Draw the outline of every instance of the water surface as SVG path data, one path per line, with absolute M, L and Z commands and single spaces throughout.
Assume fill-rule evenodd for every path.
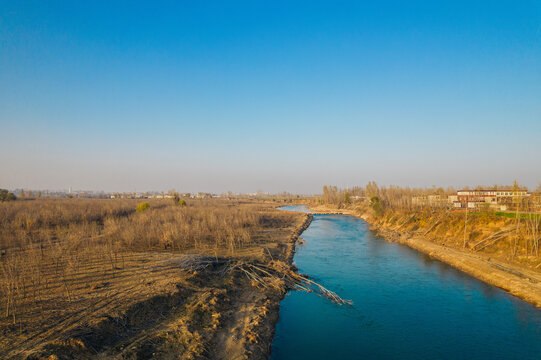
M 354 300 L 354 307 L 338 306 L 319 296 L 302 292 L 289 292 L 281 303 L 280 314 L 272 349 L 271 359 L 483 359 L 541 359 L 541 310 L 497 288 L 482 282 L 449 266 L 402 245 L 388 243 L 372 234 L 363 220 L 343 215 L 315 215 L 312 224 L 302 235 L 306 243 L 297 247 L 295 262 L 301 272 L 309 274 L 344 298 Z M 288 207 L 285 209 L 307 211 L 302 207 Z

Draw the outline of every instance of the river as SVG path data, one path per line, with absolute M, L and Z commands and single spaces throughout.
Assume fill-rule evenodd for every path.
M 484 283 L 441 262 L 400 244 L 389 243 L 373 234 L 363 220 L 348 215 L 314 215 L 313 222 L 301 236 L 307 243 L 298 245 L 294 260 L 300 272 L 308 274 L 326 287 L 336 292 L 343 298 L 353 300 L 354 306 L 339 306 L 315 294 L 296 291 L 289 292 L 281 303 L 279 319 L 272 348 L 271 360 L 319 359 L 541 359 L 541 310 L 513 296 L 500 289 Z M 305 207 L 285 207 L 284 210 L 307 211 Z

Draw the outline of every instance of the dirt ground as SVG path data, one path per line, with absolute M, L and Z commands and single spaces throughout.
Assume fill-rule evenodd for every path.
M 283 292 L 259 287 L 240 273 L 222 273 L 217 269 L 210 268 L 203 271 L 189 271 L 180 266 L 189 254 L 162 251 L 125 253 L 116 270 L 103 277 L 103 265 L 89 258 L 84 266 L 88 266 L 85 276 L 106 279 L 97 285 L 63 288 L 61 277 L 48 285 L 58 288 L 58 297 L 40 298 L 35 311 L 17 319 L 15 325 L 7 318 L 0 323 L 0 357 L 7 359 L 243 359 L 265 359 L 269 356 L 280 300 L 285 296 Z M 236 251 L 234 257 L 222 252 L 214 255 L 232 259 L 255 260 L 262 263 L 273 260 L 291 263 L 296 239 L 312 218 L 306 214 L 290 213 L 292 220 L 285 225 L 277 224 L 258 233 L 259 240 L 256 245 Z M 92 283 L 81 279 L 80 284 Z

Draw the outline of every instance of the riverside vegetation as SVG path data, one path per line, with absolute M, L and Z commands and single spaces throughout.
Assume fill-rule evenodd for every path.
M 436 194 L 454 194 L 454 189 L 417 189 L 394 187 L 379 187 L 372 182 L 366 186 L 343 190 L 330 186 L 325 187 L 322 195 L 308 202 L 316 212 L 339 212 L 352 214 L 368 221 L 372 227 L 388 240 L 401 242 L 457 267 L 483 280 L 503 288 L 520 297 L 541 307 L 541 258 L 539 248 L 541 237 L 541 196 L 539 192 L 535 192 L 530 196 L 520 199 L 513 204 L 512 212 L 500 212 L 485 208 L 472 212 L 454 209 L 445 204 L 438 206 L 417 205 L 411 200 L 416 196 Z
M 297 275 L 290 264 L 295 240 L 310 220 L 310 215 L 275 210 L 273 203 L 235 200 L 151 200 L 142 203 L 135 200 L 59 199 L 42 198 L 30 201 L 13 201 L 0 203 L 0 262 L 1 278 L 0 357 L 19 359 L 84 359 L 102 357 L 133 359 L 160 358 L 168 359 L 243 358 L 263 359 L 268 356 L 280 299 L 288 288 L 300 286 L 318 288 L 308 278 Z
M 11 197 L 0 204 L 0 311 L 0 357 L 10 359 L 80 359 L 103 358 L 134 359 L 266 359 L 269 354 L 280 300 L 288 289 L 312 290 L 338 304 L 350 303 L 296 271 L 291 264 L 296 240 L 311 221 L 311 215 L 276 210 L 277 199 L 235 199 L 185 200 L 176 195 L 172 200 L 90 199 L 53 199 L 17 200 Z M 322 195 L 314 198 L 288 197 L 288 202 L 305 203 L 316 211 L 349 213 L 363 218 L 388 240 L 399 241 L 451 264 L 536 304 L 541 305 L 541 258 L 539 253 L 540 199 L 537 194 L 523 200 L 514 214 L 493 212 L 488 209 L 468 214 L 445 207 L 418 206 L 411 201 L 414 196 L 449 192 L 453 190 L 385 188 L 371 183 L 366 187 L 340 190 L 335 187 L 325 187 Z

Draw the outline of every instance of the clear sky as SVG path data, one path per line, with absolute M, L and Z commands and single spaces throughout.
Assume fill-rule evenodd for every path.
M 170 1 L 7 1 L 0 1 L 0 188 L 61 189 L 66 188 L 114 191 L 139 191 L 176 189 L 180 191 L 263 191 L 319 192 L 323 183 L 344 186 L 363 185 L 372 179 L 379 183 L 418 186 L 458 186 L 518 182 L 535 188 L 541 181 L 541 1 Z

